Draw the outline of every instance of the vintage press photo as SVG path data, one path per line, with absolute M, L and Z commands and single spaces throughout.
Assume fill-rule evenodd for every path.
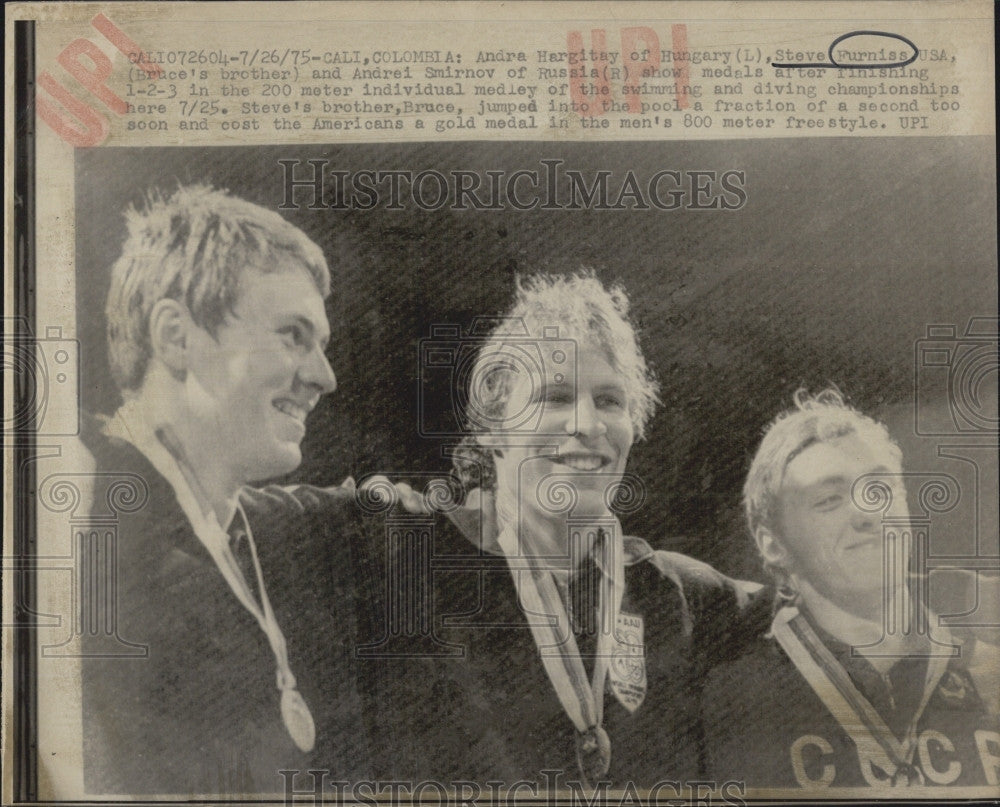
M 990 4 L 906 4 L 233 4 L 13 5 L 8 12 L 8 153 L 4 335 L 4 802 L 379 803 L 753 804 L 770 800 L 995 799 L 1000 795 L 1000 541 L 998 537 L 997 286 L 995 119 Z

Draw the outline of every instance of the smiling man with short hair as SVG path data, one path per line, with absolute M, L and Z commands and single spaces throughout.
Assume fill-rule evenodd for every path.
M 997 729 L 998 692 L 981 670 L 996 666 L 996 649 L 980 631 L 948 631 L 915 593 L 914 580 L 927 571 L 916 569 L 901 452 L 883 425 L 847 405 L 833 388 L 814 396 L 797 393 L 794 407 L 777 418 L 768 429 L 751 464 L 743 494 L 748 524 L 765 566 L 776 581 L 778 594 L 770 633 L 745 654 L 711 671 L 703 704 L 712 776 L 741 778 L 750 787 L 802 787 L 814 794 L 831 787 L 996 786 L 1000 777 L 1000 734 Z
M 350 546 L 360 529 L 350 489 L 246 487 L 294 470 L 300 463 L 306 417 L 322 395 L 336 389 L 336 378 L 325 354 L 330 332 L 324 300 L 330 289 L 330 273 L 320 248 L 279 215 L 213 188 L 181 187 L 167 198 L 156 196 L 128 215 L 128 238 L 113 269 L 106 314 L 111 368 L 124 402 L 112 417 L 90 422 L 84 436 L 101 472 L 141 478 L 148 490 L 148 505 L 120 518 L 116 551 L 118 637 L 148 649 L 145 658 L 102 658 L 94 641 L 84 636 L 82 670 L 86 786 L 89 793 L 257 794 L 283 792 L 282 770 L 320 767 L 342 775 L 366 770 L 368 753 L 353 665 L 357 612 L 354 598 Z

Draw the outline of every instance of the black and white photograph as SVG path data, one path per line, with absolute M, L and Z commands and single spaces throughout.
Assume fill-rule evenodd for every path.
M 119 518 L 115 546 L 117 612 L 99 621 L 115 630 L 82 637 L 84 783 L 95 793 L 282 792 L 312 789 L 319 769 L 333 782 L 395 781 L 432 797 L 460 782 L 526 784 L 525 795 L 578 785 L 668 791 L 674 782 L 710 781 L 736 795 L 777 788 L 989 785 L 997 778 L 997 637 L 985 610 L 997 602 L 986 559 L 996 543 L 995 464 L 973 447 L 942 449 L 997 415 L 985 349 L 995 349 L 995 241 L 979 224 L 994 217 L 989 141 L 782 141 L 667 144 L 522 144 L 95 150 L 77 156 L 77 296 L 84 440 L 100 471 L 142 479 L 145 506 Z

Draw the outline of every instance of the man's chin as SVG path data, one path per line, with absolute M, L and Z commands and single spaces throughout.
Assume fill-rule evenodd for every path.
M 611 518 L 613 515 L 608 508 L 605 496 L 603 492 L 591 491 L 580 493 L 577 503 L 571 514 L 574 519 L 579 518 Z
M 280 449 L 274 452 L 256 464 L 254 476 L 249 482 L 257 482 L 282 476 L 292 472 L 300 466 L 302 461 L 301 449 L 297 443 L 286 443 L 281 445 Z

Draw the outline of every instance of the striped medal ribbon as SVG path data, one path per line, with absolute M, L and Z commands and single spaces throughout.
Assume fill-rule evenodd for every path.
M 622 602 L 624 574 L 623 550 L 618 526 L 613 539 L 603 528 L 593 550 L 603 570 L 612 569 L 613 575 L 601 574 L 597 651 L 592 678 L 588 679 L 567 611 L 552 574 L 529 552 L 522 552 L 513 528 L 504 529 L 498 540 L 508 562 L 522 609 L 527 619 L 544 667 L 561 705 L 576 729 L 576 755 L 583 783 L 591 787 L 609 772 L 611 760 L 611 740 L 603 727 L 604 695 L 610 659 L 614 656 L 614 624 Z
M 870 784 L 889 785 L 893 787 L 925 785 L 924 775 L 915 761 L 917 746 L 917 725 L 948 664 L 947 657 L 934 656 L 929 659 L 922 697 L 902 739 L 897 738 L 877 711 L 857 688 L 846 671 L 820 639 L 806 618 L 793 605 L 778 609 L 772 624 L 772 633 L 787 655 L 855 745 L 863 775 Z

